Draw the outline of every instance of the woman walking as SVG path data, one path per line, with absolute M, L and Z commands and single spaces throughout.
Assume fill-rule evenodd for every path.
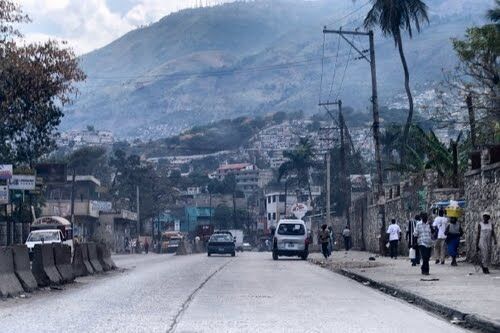
M 493 249 L 492 240 L 495 245 L 497 245 L 497 240 L 496 235 L 494 229 L 494 225 L 490 222 L 491 214 L 488 212 L 483 212 L 483 221 L 478 224 L 478 232 L 476 242 L 476 247 L 478 252 L 479 250 L 481 257 L 481 265 L 484 274 L 489 274 L 489 267 L 491 263 L 491 257 Z
M 447 247 L 448 249 L 448 253 L 452 259 L 451 266 L 457 266 L 456 258 L 458 255 L 458 250 L 460 239 L 463 234 L 463 230 L 458 222 L 456 217 L 451 217 L 445 231 Z

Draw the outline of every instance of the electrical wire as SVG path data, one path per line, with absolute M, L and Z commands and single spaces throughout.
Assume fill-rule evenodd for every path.
M 319 102 L 317 103 L 321 104 L 322 90 L 323 79 L 324 69 L 324 63 L 325 45 L 325 41 L 326 37 L 324 33 L 323 34 L 323 41 L 322 48 L 321 67 L 321 74 L 320 81 L 319 98 Z
M 356 13 L 365 7 L 372 2 L 370 0 L 368 1 L 356 9 L 352 11 L 340 18 L 333 21 L 326 25 L 334 25 L 338 23 L 352 15 Z
M 338 35 L 337 46 L 337 50 L 335 60 L 334 69 L 332 77 L 332 80 L 329 93 L 328 96 L 327 101 L 329 101 L 332 93 L 335 79 L 336 75 L 337 64 L 338 60 L 338 56 L 340 48 L 340 34 Z

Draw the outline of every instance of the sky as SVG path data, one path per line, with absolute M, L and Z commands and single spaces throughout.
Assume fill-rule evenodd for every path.
M 83 54 L 104 46 L 133 29 L 154 22 L 171 13 L 186 8 L 202 5 L 211 5 L 234 1 L 232 0 L 16 0 L 22 7 L 23 11 L 29 15 L 34 22 L 24 25 L 19 29 L 24 33 L 26 41 L 43 41 L 48 39 L 65 40 L 75 51 L 79 55 Z

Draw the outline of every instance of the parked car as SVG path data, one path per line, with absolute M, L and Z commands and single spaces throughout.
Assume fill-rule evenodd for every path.
M 64 236 L 61 230 L 57 229 L 46 229 L 42 230 L 34 230 L 30 232 L 25 243 L 29 250 L 29 255 L 31 260 L 33 258 L 33 254 L 34 248 L 36 244 L 46 244 L 59 243 L 63 243 L 65 240 Z
M 252 251 L 253 248 L 251 244 L 247 242 L 244 242 L 242 245 L 242 251 Z
M 235 243 L 233 238 L 231 234 L 225 233 L 214 233 L 210 238 L 208 242 L 207 251 L 207 255 L 211 257 L 211 254 L 231 254 L 234 258 L 235 254 Z
M 278 256 L 297 256 L 304 260 L 306 260 L 308 256 L 308 249 L 309 239 L 308 239 L 306 226 L 304 221 L 296 219 L 284 219 L 279 222 L 273 237 L 273 243 L 272 254 L 273 260 L 278 260 Z

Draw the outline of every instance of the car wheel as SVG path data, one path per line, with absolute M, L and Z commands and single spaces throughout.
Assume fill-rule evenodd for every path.
M 277 251 L 274 251 L 273 249 L 272 256 L 273 260 L 278 260 L 278 256 Z
M 231 255 L 233 257 L 235 257 L 236 253 L 234 252 L 232 252 Z
M 308 252 L 306 252 L 302 254 L 301 257 L 302 260 L 307 260 L 308 254 Z

